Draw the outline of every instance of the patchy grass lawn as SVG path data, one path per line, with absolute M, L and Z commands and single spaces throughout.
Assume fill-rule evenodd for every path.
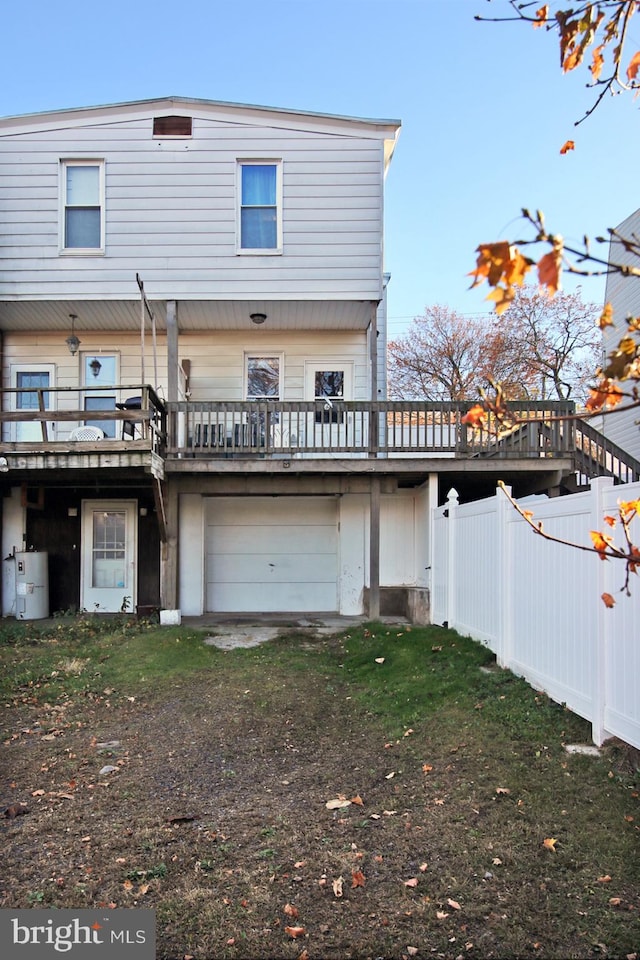
M 0 633 L 2 736 L 1 788 L 3 840 L 0 907 L 147 907 L 156 909 L 158 960 L 406 958 L 576 958 L 633 956 L 640 949 L 640 904 L 638 771 L 630 753 L 614 742 L 597 758 L 567 754 L 565 743 L 589 743 L 589 725 L 495 666 L 488 650 L 445 629 L 369 625 L 348 635 L 322 639 L 295 632 L 257 648 L 224 652 L 204 644 L 201 632 L 79 617 L 39 635 L 33 625 L 19 624 Z

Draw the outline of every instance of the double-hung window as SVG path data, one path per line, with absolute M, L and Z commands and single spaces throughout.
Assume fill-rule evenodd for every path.
M 282 166 L 280 161 L 255 160 L 238 162 L 238 252 L 261 253 L 280 253 L 282 249 Z
M 62 199 L 61 222 L 61 248 L 64 252 L 79 253 L 95 253 L 104 251 L 104 165 L 102 161 L 88 160 L 63 160 L 61 166 L 61 193 Z

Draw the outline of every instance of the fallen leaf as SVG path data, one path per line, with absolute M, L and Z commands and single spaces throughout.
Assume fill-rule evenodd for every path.
M 598 882 L 601 883 L 607 883 L 611 881 L 612 879 L 610 875 L 603 875 L 605 876 L 598 877 Z
M 385 658 L 383 657 L 379 657 L 381 658 L 375 658 L 375 662 L 378 664 L 382 664 L 385 662 Z
M 141 895 L 145 895 L 148 891 L 150 888 L 150 884 L 148 883 L 144 883 L 146 884 L 141 884 L 139 888 L 138 889 L 138 894 Z
M 332 884 L 334 895 L 339 898 L 343 896 L 343 877 L 341 876 L 333 880 Z
M 123 887 L 128 893 L 132 890 L 134 885 L 133 885 L 132 881 L 127 879 L 123 883 Z
M 360 795 L 356 795 L 356 796 L 352 798 L 350 802 L 353 804 L 361 806 L 365 805 Z
M 406 737 L 411 735 L 414 734 L 415 730 L 414 732 L 413 728 L 409 728 L 404 732 L 403 737 Z
M 40 796 L 44 796 L 46 792 L 42 789 L 38 789 L 34 791 L 30 794 L 34 797 Z
M 428 868 L 428 864 L 425 862 L 419 866 L 420 871 L 424 873 Z
M 450 898 L 447 900 L 447 904 L 453 909 L 457 910 L 461 910 L 461 908 L 460 904 L 456 901 Z
M 351 805 L 351 800 L 343 799 L 334 799 L 329 801 L 325 804 L 326 808 L 330 810 L 345 808 Z
M 299 915 L 299 911 L 293 904 L 287 903 L 283 909 L 285 914 L 289 916 L 293 919 L 297 919 Z
M 361 870 L 352 871 L 352 881 L 351 885 L 352 889 L 358 887 L 365 887 L 365 877 Z
M 407 954 L 410 956 L 416 956 L 418 953 L 418 948 L 411 946 L 407 946 L 406 951 L 407 949 Z
M 385 779 L 389 780 L 395 777 L 395 772 L 393 771 L 391 772 L 385 776 Z
M 509 795 L 511 791 L 507 788 L 498 787 L 497 789 L 496 787 L 496 794 L 501 795 Z
M 426 763 L 422 765 L 422 770 L 425 774 L 430 772 L 433 770 L 433 766 L 429 764 Z
M 545 838 L 543 841 L 543 846 L 547 849 L 553 852 L 556 852 L 555 847 L 557 840 L 556 838 Z
M 446 919 L 449 915 L 449 913 L 442 911 L 436 911 L 436 916 L 438 920 L 442 920 Z
M 414 888 L 418 886 L 418 878 L 411 878 L 403 882 L 405 886 L 410 888 Z
M 612 897 L 614 898 L 610 898 L 609 903 L 610 905 L 614 906 L 618 906 L 622 903 L 621 898 L 617 897 Z

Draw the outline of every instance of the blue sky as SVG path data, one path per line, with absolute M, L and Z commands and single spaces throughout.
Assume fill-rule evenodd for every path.
M 575 129 L 574 124 L 594 99 L 584 85 L 589 76 L 561 75 L 556 39 L 524 25 L 476 23 L 473 14 L 496 15 L 507 10 L 506 0 L 228 0 L 185 0 L 181 3 L 115 0 L 99 5 L 73 0 L 35 0 L 12 4 L 3 12 L 3 54 L 0 64 L 0 116 L 174 95 L 308 110 L 353 116 L 400 119 L 403 127 L 386 184 L 386 266 L 392 276 L 389 292 L 390 333 L 398 336 L 427 305 L 441 303 L 466 314 L 488 313 L 484 289 L 468 290 L 478 242 L 517 238 L 526 232 L 518 217 L 522 206 L 544 210 L 549 227 L 575 242 L 604 233 L 640 206 L 637 184 L 640 103 L 627 95 L 607 100 L 592 118 Z M 583 281 L 584 298 L 601 303 L 605 286 L 600 279 Z M 562 158 L 558 151 L 567 138 L 576 140 L 576 150 Z M 640 49 L 640 17 L 632 41 Z

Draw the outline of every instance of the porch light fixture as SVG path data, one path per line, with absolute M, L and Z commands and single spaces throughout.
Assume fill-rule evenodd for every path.
M 74 326 L 78 315 L 72 314 L 68 314 L 71 320 L 72 330 L 70 336 L 66 338 L 66 343 L 71 355 L 74 356 L 77 354 L 80 344 L 80 340 L 75 334 Z
M 94 358 L 89 364 L 89 367 L 94 377 L 97 378 L 100 372 L 102 365 L 98 359 Z
M 251 321 L 255 324 L 259 325 L 264 323 L 267 319 L 267 315 L 263 313 L 252 313 L 250 316 Z

